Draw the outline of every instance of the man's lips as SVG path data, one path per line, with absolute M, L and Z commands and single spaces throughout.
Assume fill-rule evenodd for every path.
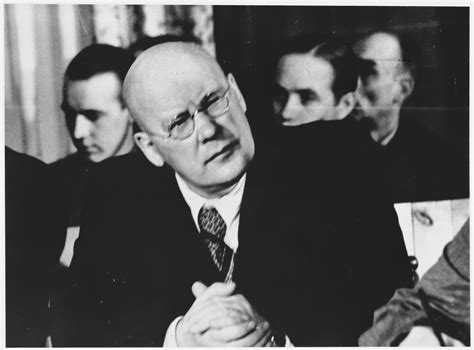
M 205 165 L 206 164 L 212 161 L 218 157 L 227 153 L 232 152 L 238 145 L 239 143 L 236 139 L 225 146 L 219 151 L 215 153 L 205 161 Z
M 99 148 L 95 146 L 88 146 L 80 145 L 78 148 L 79 151 L 86 154 L 93 154 L 100 153 L 100 148 Z

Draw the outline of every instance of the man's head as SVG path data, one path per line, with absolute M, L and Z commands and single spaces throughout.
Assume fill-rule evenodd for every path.
M 384 123 L 383 119 L 389 119 L 398 122 L 400 108 L 407 97 L 412 93 L 414 86 L 414 74 L 415 66 L 408 46 L 404 47 L 396 35 L 386 32 L 375 32 L 364 37 L 354 45 L 354 49 L 360 60 L 360 77 L 356 93 L 356 107 L 354 115 L 355 119 L 365 119 L 375 124 Z
M 274 85 L 272 93 L 274 114 L 278 123 L 288 126 L 293 126 L 307 123 L 318 120 L 332 120 L 341 119 L 348 115 L 354 106 L 354 98 L 353 93 L 357 83 L 357 70 L 356 59 L 351 47 L 338 40 L 323 41 L 307 36 L 293 38 L 284 49 L 277 64 L 274 79 Z
M 132 55 L 124 49 L 102 44 L 92 44 L 81 51 L 74 58 L 66 69 L 63 90 L 63 97 L 62 108 L 65 114 L 67 126 L 78 153 L 85 159 L 92 162 L 98 162 L 113 156 L 128 153 L 133 147 L 132 120 L 127 109 L 124 105 L 121 92 L 123 80 L 134 59 Z
M 152 37 L 148 36 L 144 36 L 138 39 L 129 46 L 128 50 L 136 57 L 143 52 L 153 46 L 164 43 L 171 42 L 186 42 L 200 44 L 200 40 L 197 38 L 190 35 L 180 35 L 168 34 L 165 34 Z
M 236 183 L 245 172 L 254 154 L 254 143 L 248 122 L 245 115 L 246 105 L 243 97 L 232 75 L 226 77 L 216 61 L 198 45 L 187 43 L 168 43 L 155 46 L 143 52 L 132 66 L 124 82 L 124 97 L 133 117 L 143 131 L 135 134 L 135 141 L 150 162 L 158 166 L 166 163 L 185 179 L 192 190 L 206 197 L 216 197 L 224 193 Z

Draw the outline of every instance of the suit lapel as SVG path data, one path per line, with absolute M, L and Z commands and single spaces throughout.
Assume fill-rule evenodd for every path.
M 218 275 L 206 247 L 202 243 L 189 208 L 181 194 L 175 178 L 173 170 L 167 167 L 153 169 L 153 174 L 148 180 L 150 185 L 146 195 L 147 199 L 142 203 L 143 213 L 141 217 L 140 230 L 151 233 L 146 236 L 146 245 L 147 260 L 151 264 L 161 264 L 165 262 L 171 276 L 178 277 L 182 281 L 186 275 L 190 283 L 198 280 L 208 283 L 219 279 Z M 158 265 L 157 270 L 161 270 Z

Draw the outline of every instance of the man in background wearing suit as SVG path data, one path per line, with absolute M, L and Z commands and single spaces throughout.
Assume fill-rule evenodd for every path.
M 134 148 L 132 120 L 123 100 L 122 93 L 122 85 L 126 74 L 134 60 L 134 56 L 125 49 L 103 44 L 93 44 L 81 50 L 70 62 L 65 73 L 63 85 L 63 101 L 61 107 L 64 112 L 67 127 L 77 152 L 55 162 L 49 165 L 50 171 L 54 179 L 54 183 L 67 217 L 67 225 L 64 232 L 65 243 L 58 260 L 59 264 L 57 273 L 54 279 L 55 286 L 51 304 L 54 309 L 62 289 L 68 284 L 68 269 L 74 253 L 74 243 L 79 234 L 81 209 L 83 208 L 86 185 L 90 173 L 97 163 L 111 157 L 131 152 Z M 56 335 L 52 334 L 53 345 Z
M 57 177 L 58 185 L 65 196 L 69 214 L 69 226 L 79 226 L 80 211 L 83 204 L 83 198 L 88 171 L 93 165 L 108 158 L 130 152 L 134 147 L 132 121 L 127 108 L 124 104 L 121 91 L 123 80 L 134 59 L 133 55 L 124 49 L 103 44 L 92 44 L 82 50 L 75 56 L 66 69 L 64 80 L 62 109 L 64 112 L 68 129 L 77 152 L 62 159 L 52 164 L 51 169 Z
M 374 141 L 377 143 L 386 181 L 392 188 L 394 202 L 407 202 L 462 198 L 469 198 L 468 159 L 463 161 L 450 145 L 437 135 L 423 127 L 413 119 L 413 115 L 402 115 L 405 110 L 401 107 L 412 93 L 415 86 L 416 73 L 416 45 L 408 38 L 401 38 L 393 33 L 385 32 L 376 32 L 366 35 L 355 43 L 354 49 L 360 60 L 360 77 L 355 95 L 357 103 L 352 117 L 366 127 Z
M 91 180 L 82 229 L 71 268 L 73 279 L 65 304 L 64 343 L 55 345 L 84 346 L 212 346 L 355 345 L 361 332 L 370 325 L 373 311 L 389 299 L 395 289 L 408 284 L 410 277 L 402 236 L 394 212 L 386 202 L 373 202 L 370 221 L 359 198 L 337 194 L 337 208 L 329 202 L 335 185 L 323 183 L 332 172 L 324 168 L 308 184 L 306 191 L 294 191 L 293 186 L 300 174 L 296 168 L 292 179 L 280 175 L 279 156 L 262 147 L 257 150 L 246 118 L 246 103 L 231 73 L 226 77 L 216 61 L 197 45 L 181 43 L 168 43 L 153 47 L 140 55 L 125 79 L 124 94 L 127 105 L 142 131 L 135 134 L 135 140 L 142 152 L 111 159 L 98 166 Z
M 354 93 L 358 82 L 358 60 L 351 46 L 339 37 L 321 37 L 314 33 L 303 33 L 292 37 L 285 41 L 276 57 L 277 62 L 273 79 L 272 96 L 274 119 L 278 125 L 269 129 L 270 138 L 281 158 L 286 164 L 281 171 L 292 173 L 296 169 L 300 170 L 299 181 L 302 185 L 302 191 L 306 191 L 309 183 L 313 182 L 321 168 L 325 169 L 325 184 L 339 182 L 332 191 L 331 202 L 338 197 L 335 193 L 341 193 L 342 198 L 350 196 L 357 198 L 365 198 L 365 203 L 386 203 L 390 201 L 389 187 L 382 181 L 382 171 L 375 144 L 364 128 L 352 119 L 347 117 L 353 110 L 355 103 Z

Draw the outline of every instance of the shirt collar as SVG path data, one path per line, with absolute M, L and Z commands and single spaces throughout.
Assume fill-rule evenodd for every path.
M 244 174 L 232 191 L 219 198 L 208 199 L 201 196 L 191 190 L 185 181 L 179 174 L 175 172 L 175 176 L 177 181 L 178 186 L 183 196 L 191 211 L 192 216 L 195 222 L 197 222 L 199 211 L 203 205 L 215 207 L 226 223 L 229 228 L 231 224 L 240 212 L 240 207 L 244 190 L 246 178 L 246 174 Z
M 398 123 L 396 126 L 390 133 L 380 140 L 379 139 L 379 144 L 381 144 L 383 146 L 387 146 L 390 141 L 392 140 L 396 133 L 398 129 Z

